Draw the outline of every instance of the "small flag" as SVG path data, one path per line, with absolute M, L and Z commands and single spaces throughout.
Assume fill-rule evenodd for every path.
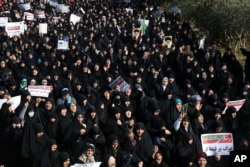
M 146 28 L 145 19 L 142 19 L 139 33 L 138 40 L 139 46 L 142 42 L 142 36 L 146 34 Z

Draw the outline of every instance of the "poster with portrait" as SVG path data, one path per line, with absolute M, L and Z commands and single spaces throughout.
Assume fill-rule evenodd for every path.
M 68 50 L 69 46 L 69 36 L 58 36 L 57 49 L 60 50 Z
M 162 45 L 164 48 L 168 48 L 168 49 L 172 48 L 173 44 L 172 36 L 164 36 L 163 39 Z

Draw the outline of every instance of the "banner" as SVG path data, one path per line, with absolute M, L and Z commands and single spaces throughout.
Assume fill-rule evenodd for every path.
M 24 16 L 26 20 L 32 20 L 30 21 L 34 20 L 34 14 L 29 12 L 24 12 Z
M 240 99 L 242 100 L 231 101 L 227 102 L 226 105 L 225 109 L 223 110 L 222 114 L 225 114 L 228 107 L 235 107 L 237 112 L 238 111 L 239 111 L 241 107 L 242 107 L 245 102 L 245 99 Z
M 23 4 L 25 3 L 21 3 L 18 5 L 20 10 L 22 10 L 26 11 L 31 9 L 30 3 L 27 3 Z
M 21 102 L 21 95 L 19 95 L 17 96 L 11 97 L 10 101 L 7 103 L 10 103 L 14 111 L 20 104 Z M 3 104 L 8 100 L 6 99 L 0 99 L 0 109 L 1 109 Z
M 74 25 L 79 22 L 80 22 L 81 18 L 82 17 L 72 14 L 70 16 L 70 23 L 71 21 Z
M 39 33 L 43 34 L 47 34 L 47 27 L 48 27 L 47 23 L 39 23 Z
M 109 85 L 111 89 L 115 89 L 115 88 L 118 84 L 120 87 L 120 89 L 122 92 L 126 92 L 124 91 L 129 87 L 131 86 L 120 76 L 118 77 Z
M 213 156 L 217 153 L 219 153 L 221 155 L 230 155 L 230 151 L 232 151 L 234 150 L 233 137 L 232 133 L 212 133 L 208 134 L 202 134 L 201 137 L 202 148 L 205 153 L 209 156 Z
M 34 14 L 35 16 L 35 18 L 40 19 L 46 18 L 45 17 L 45 11 L 36 10 Z
M 56 25 L 59 21 L 63 21 L 65 20 L 60 17 L 53 17 L 53 20 Z
M 49 0 L 49 5 L 55 7 L 58 5 L 58 0 Z
M 67 6 L 64 4 L 58 4 L 55 9 L 57 13 L 68 13 L 69 11 L 69 6 Z
M 7 22 L 8 24 L 8 17 L 0 17 L 0 27 L 4 27 Z
M 40 85 L 35 85 L 33 86 L 29 85 L 28 88 L 28 90 L 31 95 L 32 96 L 47 97 L 49 96 L 50 90 L 50 86 Z
M 69 47 L 69 36 L 60 36 L 58 37 L 57 48 L 59 50 L 67 50 Z
M 102 162 L 93 162 L 95 163 L 91 163 L 81 164 L 77 163 L 73 165 L 69 166 L 72 167 L 100 167 L 100 166 Z
M 10 38 L 11 37 L 12 37 L 16 35 L 18 36 L 22 33 L 24 32 L 24 23 L 22 22 L 9 22 L 11 23 L 6 23 L 5 30 Z

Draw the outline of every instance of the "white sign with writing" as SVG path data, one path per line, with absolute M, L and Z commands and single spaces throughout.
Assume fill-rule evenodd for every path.
M 18 36 L 22 33 L 24 32 L 24 23 L 22 22 L 8 22 L 10 23 L 6 23 L 5 27 L 5 31 L 6 31 L 9 37 L 12 37 L 16 35 Z
M 226 106 L 222 113 L 223 115 L 224 113 L 225 115 L 227 108 L 231 107 L 235 107 L 237 112 L 238 111 L 239 111 L 241 107 L 242 107 L 245 102 L 245 99 L 241 99 L 241 100 L 230 101 L 226 103 Z
M 39 33 L 43 34 L 47 34 L 47 30 L 48 24 L 46 23 L 39 23 Z
M 24 12 L 24 16 L 26 20 L 34 20 L 34 14 L 29 12 Z
M 40 19 L 46 18 L 45 17 L 45 11 L 36 10 L 34 14 L 35 16 L 35 18 Z
M 202 134 L 201 137 L 202 147 L 203 151 L 208 155 L 206 156 L 213 156 L 217 153 L 219 153 L 221 155 L 230 155 L 230 151 L 232 151 L 234 150 L 233 137 L 232 133 L 211 133 L 209 134 Z
M 0 27 L 4 27 L 7 22 L 8 24 L 8 17 L 0 17 Z
M 33 86 L 29 85 L 28 88 L 29 93 L 30 91 L 31 96 L 47 97 L 49 96 L 50 90 L 50 86 L 40 85 L 35 85 Z
M 93 163 L 89 163 L 81 164 L 77 163 L 69 167 L 100 167 L 100 166 L 102 162 L 95 162 Z

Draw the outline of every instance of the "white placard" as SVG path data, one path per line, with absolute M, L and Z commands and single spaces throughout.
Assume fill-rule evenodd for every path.
M 16 35 L 19 36 L 20 34 L 24 32 L 24 23 L 22 22 L 8 22 L 10 23 L 6 23 L 5 30 L 10 38 L 11 37 L 12 37 Z
M 57 13 L 68 13 L 69 11 L 69 6 L 67 6 L 64 4 L 58 4 L 55 9 Z
M 26 20 L 32 20 L 30 21 L 34 20 L 34 14 L 29 12 L 24 12 L 24 16 Z
M 72 167 L 100 167 L 100 166 L 102 162 L 96 162 L 92 163 L 88 163 L 82 164 L 77 163 L 73 165 L 69 166 Z
M 35 85 L 33 86 L 29 85 L 28 88 L 28 90 L 31 95 L 32 96 L 47 97 L 48 97 L 51 90 L 50 91 L 50 86 L 40 85 Z
M 0 27 L 4 27 L 7 22 L 8 24 L 8 17 L 0 17 Z
M 11 98 L 8 103 L 10 103 L 14 111 L 20 104 L 21 102 L 21 95 L 19 95 L 17 96 L 11 97 Z M 6 99 L 0 99 L 0 109 L 1 109 L 3 104 L 8 100 Z
M 47 34 L 47 32 L 48 24 L 46 23 L 39 23 L 39 33 L 43 34 Z
M 26 11 L 31 9 L 30 3 L 21 3 L 18 5 L 20 10 L 22 10 Z
M 49 5 L 55 7 L 58 5 L 58 0 L 49 0 Z
M 60 36 L 58 37 L 57 48 L 59 50 L 68 50 L 69 46 L 69 37 L 67 36 Z
M 71 21 L 74 25 L 79 22 L 80 22 L 81 18 L 81 17 L 74 14 L 71 14 L 70 17 L 70 23 Z
M 202 147 L 203 151 L 208 155 L 206 156 L 213 156 L 217 153 L 219 153 L 221 155 L 230 155 L 230 151 L 232 151 L 234 150 L 233 137 L 232 133 L 210 133 L 208 134 L 202 134 L 201 137 Z
M 35 16 L 35 18 L 40 19 L 46 18 L 45 17 L 45 11 L 36 10 L 34 14 Z

